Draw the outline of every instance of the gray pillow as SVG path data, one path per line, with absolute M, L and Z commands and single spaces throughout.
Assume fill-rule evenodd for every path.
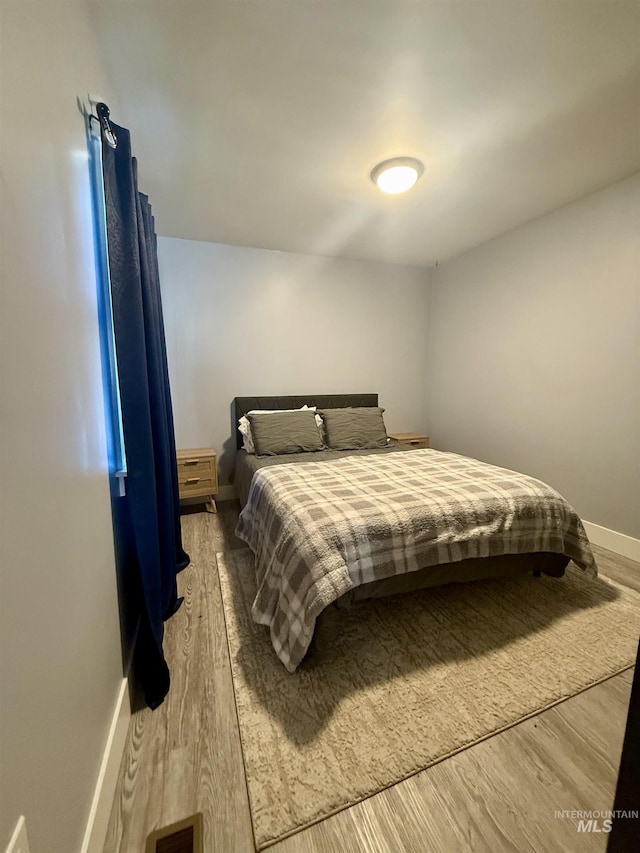
M 323 419 L 327 446 L 332 449 L 339 450 L 371 448 L 378 448 L 387 446 L 387 433 L 382 415 L 384 409 L 377 407 L 371 407 L 323 409 L 318 412 Z
M 270 413 L 262 413 L 248 414 L 256 455 L 276 455 L 321 450 L 324 448 L 322 434 L 315 421 L 316 412 L 310 410 Z

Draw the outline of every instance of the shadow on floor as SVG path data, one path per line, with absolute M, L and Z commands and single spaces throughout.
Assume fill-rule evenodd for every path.
M 253 623 L 250 610 L 255 593 L 253 557 L 248 549 L 218 554 L 226 613 L 232 609 L 237 639 L 233 641 L 235 665 L 239 667 L 254 700 L 262 704 L 278 720 L 289 739 L 299 745 L 313 740 L 329 721 L 337 705 L 352 695 L 431 669 L 439 679 L 444 667 L 477 660 L 481 677 L 483 656 L 517 643 L 531 635 L 542 633 L 555 623 L 576 613 L 617 601 L 621 593 L 604 579 L 585 579 L 581 570 L 570 564 L 564 578 L 537 578 L 499 579 L 449 585 L 382 599 L 356 603 L 348 611 L 329 606 L 318 621 L 313 646 L 294 674 L 288 673 L 272 648 L 268 628 Z

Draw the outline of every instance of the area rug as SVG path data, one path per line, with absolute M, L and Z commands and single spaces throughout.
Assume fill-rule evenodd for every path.
M 563 579 L 530 577 L 452 585 L 355 605 L 350 610 L 329 609 L 319 621 L 312 650 L 295 673 L 289 674 L 273 652 L 267 627 L 254 624 L 250 613 L 255 587 L 252 552 L 244 549 L 217 554 L 238 715 L 256 844 L 260 849 L 408 777 L 454 753 L 571 696 L 627 668 L 634 663 L 640 627 L 640 594 L 602 578 L 589 580 L 572 564 Z

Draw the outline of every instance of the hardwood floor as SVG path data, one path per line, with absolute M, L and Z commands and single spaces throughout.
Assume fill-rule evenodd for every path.
M 253 838 L 216 563 L 214 551 L 226 549 L 233 529 L 232 514 L 237 518 L 237 506 L 231 515 L 221 503 L 218 515 L 203 512 L 182 516 L 184 544 L 193 562 L 179 576 L 179 594 L 184 596 L 183 606 L 166 625 L 164 649 L 171 671 L 172 685 L 165 703 L 153 712 L 146 708 L 133 715 L 105 847 L 105 853 L 142 853 L 148 832 L 199 811 L 204 815 L 204 851 L 254 851 Z
M 570 699 L 268 848 L 273 853 L 409 853 L 468 853 L 605 851 L 607 834 L 577 831 L 577 820 L 554 816 L 560 810 L 609 810 L 612 806 L 633 673 L 630 669 Z M 255 851 L 215 556 L 215 552 L 244 546 L 233 534 L 238 512 L 237 502 L 219 503 L 219 514 L 191 513 L 182 517 L 184 541 L 193 563 L 179 576 L 179 591 L 186 598 L 181 609 L 166 625 L 165 650 L 172 674 L 172 688 L 164 704 L 152 713 L 148 708 L 134 713 L 103 853 L 142 853 L 149 832 L 198 811 L 203 811 L 205 853 L 251 853 Z M 640 591 L 640 564 L 594 546 L 601 573 Z

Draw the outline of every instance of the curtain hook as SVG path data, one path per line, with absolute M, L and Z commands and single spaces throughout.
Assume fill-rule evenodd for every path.
M 103 132 L 106 140 L 110 147 L 115 149 L 117 146 L 117 138 L 110 124 L 109 119 L 110 112 L 108 107 L 104 102 L 100 102 L 95 105 L 96 112 Z

